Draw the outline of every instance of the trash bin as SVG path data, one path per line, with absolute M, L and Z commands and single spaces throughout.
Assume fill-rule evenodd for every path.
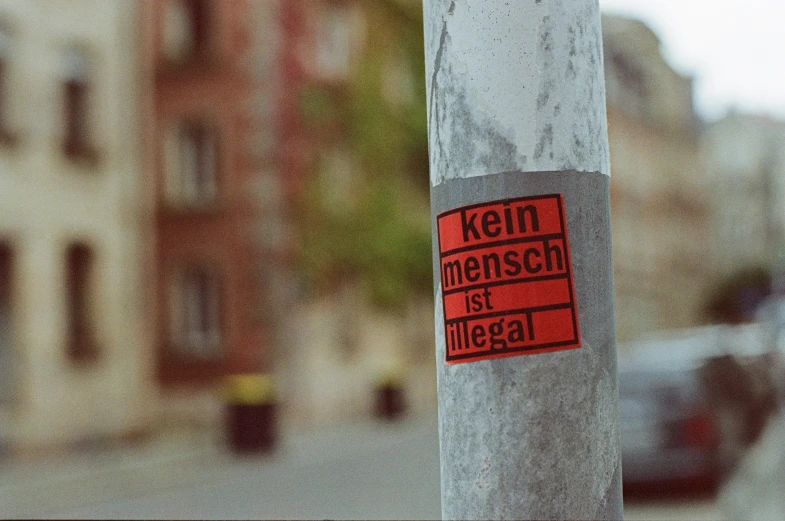
M 403 375 L 401 370 L 388 370 L 381 374 L 377 379 L 375 387 L 375 413 L 378 418 L 389 420 L 395 420 L 403 416 L 407 408 Z
M 226 377 L 226 423 L 228 442 L 230 447 L 234 452 L 243 454 L 266 453 L 272 452 L 276 444 L 277 436 L 276 405 L 273 378 L 269 375 L 263 374 L 239 374 Z

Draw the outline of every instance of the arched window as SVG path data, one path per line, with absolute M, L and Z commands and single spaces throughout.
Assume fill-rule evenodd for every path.
M 15 366 L 13 314 L 14 303 L 13 298 L 13 252 L 10 244 L 4 241 L 0 243 L 0 403 L 11 401 L 15 395 Z
M 17 139 L 12 127 L 10 110 L 11 104 L 10 93 L 9 72 L 11 68 L 11 64 L 13 49 L 13 38 L 8 28 L 0 22 L 0 143 L 10 145 L 15 143 Z
M 9 127 L 8 122 L 8 73 L 11 54 L 11 50 L 12 44 L 11 37 L 6 27 L 0 24 L 0 128 L 5 129 Z
M 168 0 L 165 5 L 163 20 L 163 50 L 165 58 L 170 62 L 181 63 L 194 59 L 204 58 L 209 53 L 210 6 L 206 0 Z
M 175 350 L 182 355 L 202 359 L 217 358 L 221 353 L 221 328 L 220 283 L 218 275 L 214 270 L 202 266 L 182 268 L 173 278 L 170 293 L 170 321 L 171 341 Z
M 90 125 L 90 93 L 91 65 L 87 53 L 77 47 L 66 50 L 63 60 L 64 79 L 63 84 L 64 120 L 64 139 L 63 146 L 65 154 L 70 157 L 77 156 L 90 156 L 94 154 L 91 144 Z
M 196 120 L 192 121 L 177 121 L 169 127 L 165 140 L 164 160 L 166 195 L 167 203 L 176 207 L 203 207 L 212 205 L 216 202 L 218 187 L 218 139 L 214 127 L 203 121 Z
M 86 362 L 95 360 L 98 355 L 98 348 L 95 335 L 93 302 L 94 280 L 94 255 L 92 250 L 86 243 L 76 242 L 69 245 L 66 251 L 66 322 L 67 353 L 69 360 L 76 362 Z

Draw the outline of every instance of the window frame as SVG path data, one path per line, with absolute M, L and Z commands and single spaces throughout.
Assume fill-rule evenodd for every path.
M 169 286 L 168 317 L 169 343 L 173 352 L 180 356 L 188 359 L 209 361 L 221 359 L 224 351 L 223 288 L 221 273 L 213 266 L 195 263 L 182 265 L 173 272 Z
M 215 25 L 215 14 L 210 2 L 206 0 L 166 0 L 160 21 L 161 25 L 161 43 L 160 52 L 166 64 L 170 65 L 186 65 L 196 62 L 206 61 L 212 58 L 214 54 L 214 45 L 213 36 Z M 179 28 L 169 26 L 170 21 L 184 24 Z M 179 30 L 184 34 L 173 35 L 168 31 Z M 181 19 L 169 19 L 170 15 Z M 184 40 L 180 42 L 173 41 L 178 38 Z M 179 46 L 179 48 L 170 48 L 170 46 Z
M 17 360 L 15 350 L 15 289 L 17 256 L 12 240 L 0 237 L 0 316 L 3 320 L 0 320 L 0 404 L 8 404 L 14 401 L 17 392 L 15 368 Z
M 6 23 L 0 20 L 0 144 L 9 146 L 17 144 L 18 138 L 17 134 L 12 130 L 13 126 L 10 118 L 10 107 L 12 103 L 9 79 L 12 59 L 15 45 L 13 32 Z
M 65 156 L 72 159 L 94 162 L 98 159 L 94 141 L 93 123 L 94 97 L 94 79 L 95 61 L 91 52 L 84 45 L 71 45 L 62 52 L 63 62 L 63 69 L 61 85 L 62 114 L 63 118 L 62 125 L 63 130 L 62 149 Z
M 77 240 L 69 242 L 65 250 L 64 274 L 65 278 L 64 284 L 66 352 L 68 360 L 73 363 L 93 363 L 99 358 L 99 347 L 96 338 L 97 317 L 95 312 L 96 270 L 96 256 L 94 248 L 87 241 Z
M 163 141 L 164 199 L 168 207 L 187 209 L 211 208 L 218 205 L 221 189 L 221 156 L 220 133 L 218 126 L 205 119 L 184 118 L 171 122 L 167 127 Z

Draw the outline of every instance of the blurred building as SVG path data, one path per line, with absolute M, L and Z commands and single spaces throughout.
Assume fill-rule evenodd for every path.
M 277 111 L 280 19 L 276 2 L 188 0 L 35 2 L 0 1 L 0 305 L 0 441 L 17 448 L 57 445 L 134 435 L 171 421 L 219 422 L 222 413 L 221 382 L 227 373 L 270 372 L 278 322 L 286 312 L 281 273 L 291 241 L 285 228 L 288 198 L 279 174 Z
M 134 3 L 85 0 L 69 2 L 22 2 L 7 0 L 0 2 L 0 367 L 0 440 L 17 447 L 42 446 L 127 434 L 147 424 L 152 389 L 149 314 L 143 288 L 142 260 L 145 252 L 143 189 L 139 156 L 139 126 L 138 66 L 134 56 L 138 29 Z
M 295 423 L 327 423 L 373 412 L 374 390 L 382 382 L 394 381 L 403 386 L 412 409 L 432 409 L 435 405 L 435 387 L 427 161 L 421 7 L 418 1 L 288 0 L 281 2 L 284 33 L 281 50 L 284 92 L 281 108 L 282 172 L 294 197 L 300 201 L 299 242 L 303 293 L 292 316 L 288 345 L 278 361 L 284 383 L 287 419 Z M 419 259 L 422 251 L 421 278 L 412 274 L 406 256 Z M 422 293 L 408 290 L 415 278 L 427 289 Z
M 434 341 L 421 7 L 416 0 L 174 0 L 34 2 L 0 1 L 0 440 L 19 446 L 55 444 L 132 434 L 164 421 L 217 422 L 221 416 L 220 382 L 228 373 L 271 372 L 278 377 L 286 422 L 318 424 L 370 413 L 379 383 L 397 381 L 414 410 L 435 408 Z M 700 324 L 710 283 L 735 265 L 770 256 L 772 240 L 783 241 L 782 127 L 753 118 L 730 117 L 710 127 L 704 142 L 710 178 L 701 151 L 701 128 L 692 106 L 691 82 L 664 63 L 656 36 L 640 22 L 607 16 L 603 20 L 612 174 L 611 188 L 618 333 L 621 341 L 649 331 Z M 714 214 L 725 224 L 713 235 Z M 753 209 L 765 194 L 768 210 Z
M 711 188 L 712 211 L 716 220 L 713 230 L 713 255 L 720 279 L 729 279 L 744 269 L 768 267 L 785 267 L 785 159 L 785 123 L 767 117 L 731 113 L 722 119 L 708 126 L 702 136 Z
M 693 109 L 691 80 L 675 72 L 662 58 L 659 39 L 642 22 L 611 16 L 603 16 L 603 37 L 611 163 L 611 201 L 616 299 L 617 333 L 620 340 L 630 339 L 649 331 L 697 325 L 704 320 L 706 292 L 714 276 L 713 261 L 706 255 L 712 244 L 710 196 L 700 146 L 700 123 Z
M 271 369 L 270 349 L 273 337 L 271 316 L 277 311 L 269 296 L 276 278 L 269 273 L 282 246 L 280 223 L 281 191 L 272 144 L 276 130 L 273 120 L 274 91 L 267 74 L 273 72 L 277 31 L 274 2 L 186 0 L 140 1 L 142 133 L 144 137 L 143 162 L 150 219 L 147 231 L 152 241 L 149 287 L 154 298 L 148 301 L 151 322 L 155 332 L 154 346 L 158 380 L 164 391 L 164 415 L 179 414 L 195 392 L 204 391 L 204 409 L 194 411 L 196 416 L 209 421 L 220 417 L 218 385 L 225 374 L 267 371 Z

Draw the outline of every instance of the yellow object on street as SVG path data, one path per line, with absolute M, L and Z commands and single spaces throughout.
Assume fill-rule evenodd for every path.
M 273 403 L 275 399 L 275 388 L 272 376 L 265 374 L 236 374 L 226 378 L 225 392 L 227 401 L 234 404 L 266 404 Z

